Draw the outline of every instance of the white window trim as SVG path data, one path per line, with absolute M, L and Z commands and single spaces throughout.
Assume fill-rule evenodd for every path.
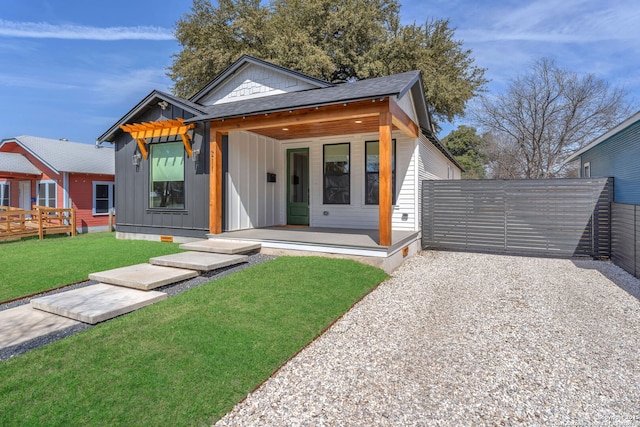
M 591 169 L 590 162 L 586 162 L 583 164 L 582 171 L 582 176 L 586 178 L 592 177 L 591 176 Z M 585 172 L 587 169 L 589 173 L 587 176 L 585 173 Z
M 36 204 L 38 204 L 40 199 L 39 189 L 39 185 L 41 184 L 54 184 L 54 200 L 55 200 L 53 208 L 57 208 L 58 206 L 58 200 L 57 181 L 53 180 L 39 180 L 41 181 L 37 181 L 36 190 Z M 49 186 L 47 185 L 47 193 L 45 198 L 48 200 L 50 198 L 48 192 L 48 190 Z
M 8 201 L 7 207 L 8 206 L 9 206 L 11 202 L 11 186 L 9 181 L 5 182 L 1 182 L 0 185 L 0 205 L 3 205 L 2 201 L 3 199 L 4 201 L 5 195 Z M 6 188 L 6 196 L 4 193 L 4 188 Z
M 115 183 L 112 181 L 93 181 L 92 184 L 93 191 L 92 194 L 92 216 L 102 216 L 109 215 L 109 211 L 112 211 L 114 207 L 114 187 Z M 108 192 L 109 208 L 107 212 L 101 213 L 96 213 L 96 185 L 108 185 Z

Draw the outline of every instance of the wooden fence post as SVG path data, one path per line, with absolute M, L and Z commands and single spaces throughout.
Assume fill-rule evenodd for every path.
M 44 229 L 43 222 L 42 211 L 41 209 L 37 209 L 37 214 L 39 230 L 39 238 L 41 241 L 44 237 Z

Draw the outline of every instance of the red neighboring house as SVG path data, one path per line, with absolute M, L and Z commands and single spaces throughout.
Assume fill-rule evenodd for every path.
M 0 140 L 0 206 L 10 206 L 18 208 L 29 209 L 34 205 L 62 208 L 76 208 L 76 227 L 79 232 L 99 231 L 107 229 L 109 212 L 114 209 L 114 149 L 109 147 L 52 139 L 29 136 L 14 137 Z

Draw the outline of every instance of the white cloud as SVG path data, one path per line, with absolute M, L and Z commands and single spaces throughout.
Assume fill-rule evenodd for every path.
M 117 69 L 112 73 L 104 74 L 95 77 L 89 87 L 91 91 L 95 94 L 94 101 L 104 104 L 116 104 L 124 101 L 133 102 L 137 102 L 150 92 L 155 89 L 163 91 L 168 91 L 168 87 L 171 83 L 170 79 L 166 76 L 164 68 L 147 68 L 134 70 Z
M 38 23 L 32 22 L 17 22 L 4 20 L 0 19 L 0 36 L 5 37 L 67 39 L 108 41 L 123 40 L 170 40 L 174 39 L 171 29 L 159 27 L 144 26 L 132 27 L 112 27 L 102 28 L 68 24 L 62 25 L 55 25 L 43 22 Z
M 613 41 L 637 43 L 640 33 L 637 23 L 640 19 L 640 8 L 634 6 L 633 1 L 624 1 L 603 3 L 580 0 L 565 0 L 561 2 L 554 0 L 537 0 L 520 7 L 508 6 L 500 6 L 487 10 L 485 15 L 476 18 L 460 30 L 457 35 L 468 41 L 480 42 L 503 41 L 517 41 L 555 43 L 590 43 L 604 41 Z
M 68 81 L 62 82 L 55 81 L 51 79 L 47 80 L 41 78 L 41 76 L 33 75 L 23 75 L 0 73 L 0 86 L 28 89 L 49 90 L 67 90 L 80 89 L 81 87 L 77 85 L 69 83 Z

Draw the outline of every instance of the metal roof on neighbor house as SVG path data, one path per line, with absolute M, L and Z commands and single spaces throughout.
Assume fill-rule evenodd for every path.
M 28 160 L 25 156 L 19 153 L 10 153 L 0 152 L 0 173 L 5 172 L 18 174 L 35 175 L 41 175 L 41 171 L 31 163 Z
M 25 136 L 3 139 L 0 143 L 0 150 L 4 144 L 17 143 L 43 163 L 56 172 L 66 172 L 115 175 L 115 150 L 110 147 L 96 147 L 96 145 L 30 136 Z
M 326 105 L 344 102 L 353 102 L 361 100 L 373 99 L 396 95 L 402 96 L 420 80 L 420 71 L 411 71 L 389 76 L 339 84 L 334 86 L 268 96 L 257 99 L 251 99 L 202 107 L 206 113 L 186 120 L 188 122 L 236 117 L 247 115 Z

